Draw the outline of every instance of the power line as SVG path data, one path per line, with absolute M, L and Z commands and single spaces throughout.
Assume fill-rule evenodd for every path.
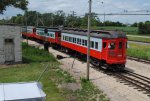
M 76 12 L 74 11 L 70 11 L 73 13 L 71 15 L 74 17 L 76 14 Z
M 104 13 L 106 14 L 96 14 L 99 15 L 105 15 L 109 16 L 118 15 L 150 15 L 149 13 L 139 13 L 141 14 L 132 13 L 134 14 L 130 13 L 106 13 L 108 14 Z

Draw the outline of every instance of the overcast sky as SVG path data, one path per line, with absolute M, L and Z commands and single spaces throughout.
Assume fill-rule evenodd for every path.
M 88 12 L 88 0 L 29 0 L 28 10 L 35 10 L 41 13 L 50 12 L 54 12 L 58 10 L 62 10 L 66 13 L 68 14 L 72 12 L 70 11 L 75 11 L 77 16 L 83 15 Z M 150 0 L 92 0 L 92 12 L 94 12 L 100 14 L 105 12 L 106 13 L 119 13 L 124 11 L 125 10 L 131 11 L 146 10 L 150 10 Z M 125 23 L 130 23 L 143 21 L 150 20 L 150 15 L 148 16 L 143 16 L 138 15 L 134 16 L 106 16 L 106 20 L 117 21 L 118 21 Z M 7 7 L 6 12 L 5 10 L 4 15 L 0 15 L 0 19 L 3 18 L 10 18 L 10 17 L 15 15 L 19 13 L 23 14 L 23 11 L 12 7 Z M 104 17 L 103 16 L 99 16 L 100 20 L 103 21 L 104 19 Z M 102 4 L 101 2 L 103 1 L 104 3 Z

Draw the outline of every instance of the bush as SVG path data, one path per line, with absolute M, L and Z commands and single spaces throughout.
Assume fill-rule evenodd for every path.
M 141 34 L 149 34 L 150 32 L 150 22 L 148 21 L 147 21 L 144 23 L 140 22 L 139 25 L 139 29 L 138 33 Z

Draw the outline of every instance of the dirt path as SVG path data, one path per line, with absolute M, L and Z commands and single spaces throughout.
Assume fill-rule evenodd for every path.
M 131 86 L 124 84 L 126 83 L 120 83 L 120 80 L 111 76 L 108 75 L 100 71 L 95 70 L 94 68 L 90 68 L 90 78 L 91 82 L 95 85 L 101 90 L 109 97 L 111 101 L 150 101 L 150 97 L 146 96 L 148 95 L 143 94 L 143 92 L 139 91 L 133 87 L 129 87 Z M 49 48 L 49 52 L 51 52 L 54 56 L 61 55 L 65 57 L 67 57 L 59 61 L 64 65 L 61 65 L 61 68 L 71 73 L 76 79 L 80 79 L 80 77 L 86 77 L 86 63 L 76 60 L 75 60 L 73 68 L 72 69 L 72 64 L 74 59 L 72 58 L 68 55 L 64 53 L 62 53 L 51 48 Z M 137 73 L 141 74 L 145 76 L 150 77 L 150 70 L 149 65 L 141 63 L 135 62 L 137 61 L 132 61 L 128 60 L 127 63 L 127 69 L 128 69 Z M 36 43 L 32 41 L 29 41 L 29 44 L 35 45 L 39 45 L 39 44 Z M 42 48 L 44 46 L 40 45 L 40 47 Z

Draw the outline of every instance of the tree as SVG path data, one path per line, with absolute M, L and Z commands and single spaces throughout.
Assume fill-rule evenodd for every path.
M 146 21 L 145 23 L 140 22 L 138 28 L 139 26 L 139 34 L 149 34 L 150 32 L 150 21 Z
M 138 27 L 138 23 L 134 23 L 130 26 L 133 27 Z
M 0 5 L 0 14 L 3 14 L 3 11 L 7 10 L 6 9 L 6 7 L 11 6 L 15 6 L 13 7 L 19 8 L 23 10 L 27 10 L 28 0 L 1 0 Z

